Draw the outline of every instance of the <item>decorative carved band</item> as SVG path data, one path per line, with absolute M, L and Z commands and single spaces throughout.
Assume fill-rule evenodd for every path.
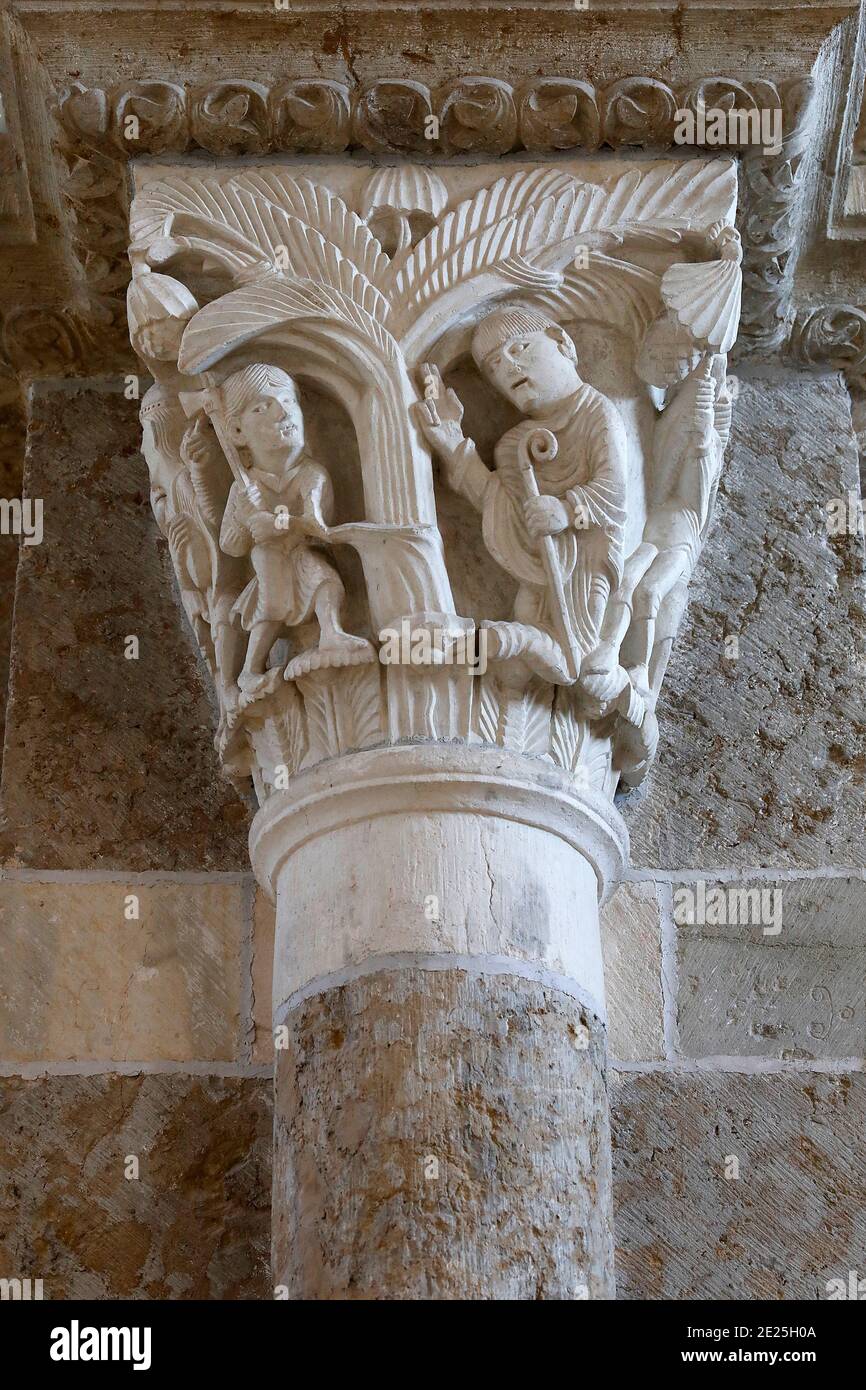
M 537 77 L 515 86 L 494 77 L 468 76 L 432 89 L 416 80 L 387 78 L 351 90 L 339 82 L 319 78 L 283 80 L 269 88 L 259 83 L 229 78 L 201 88 L 151 81 L 109 91 L 76 85 L 61 98 L 61 120 L 69 149 L 89 157 L 93 151 L 118 158 L 202 149 L 216 155 L 251 156 L 277 152 L 332 154 L 355 148 L 412 156 L 475 153 L 497 156 L 519 148 L 535 152 L 629 146 L 668 148 L 674 144 L 675 112 L 696 109 L 702 101 L 706 109 L 781 110 L 785 119 L 797 121 L 797 104 L 786 95 L 800 83 L 778 85 L 760 78 L 748 83 L 725 77 L 707 77 L 677 90 L 652 77 L 630 76 L 601 87 L 572 77 Z

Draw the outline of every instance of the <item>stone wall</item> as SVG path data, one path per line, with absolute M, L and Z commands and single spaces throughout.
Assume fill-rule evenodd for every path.
M 170 566 L 150 511 L 136 405 L 115 380 L 37 387 L 31 406 L 24 490 L 44 502 L 44 542 L 20 550 L 4 765 L 0 936 L 6 1005 L 0 1035 L 3 1215 L 0 1276 L 42 1277 L 47 1297 L 269 1298 L 272 908 L 252 883 L 245 841 L 253 804 L 218 774 L 207 685 L 171 589 Z M 621 805 L 632 836 L 632 873 L 605 911 L 619 1298 L 826 1298 L 826 1281 L 866 1267 L 866 1186 L 858 1153 L 866 1111 L 866 954 L 860 929 L 866 900 L 863 535 L 827 533 L 827 503 L 860 491 L 849 397 L 838 376 L 743 371 L 719 507 L 660 703 L 661 752 L 647 786 Z M 722 918 L 743 901 L 758 903 L 758 922 L 712 921 L 711 900 Z M 339 1068 L 340 1028 L 317 1065 Z

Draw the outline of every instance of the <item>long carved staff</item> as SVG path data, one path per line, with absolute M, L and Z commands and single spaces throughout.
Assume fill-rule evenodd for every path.
M 546 535 L 541 540 L 541 556 L 546 572 L 561 644 L 571 679 L 576 681 L 579 675 L 581 656 L 573 634 L 562 577 L 552 536 Z M 556 457 L 558 446 L 555 435 L 547 428 L 538 428 L 530 433 L 518 446 L 518 460 L 527 498 L 538 498 L 540 495 L 534 470 L 534 463 L 551 460 Z

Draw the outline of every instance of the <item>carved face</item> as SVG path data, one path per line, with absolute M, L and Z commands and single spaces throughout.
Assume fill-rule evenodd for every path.
M 304 419 L 297 393 L 293 385 L 266 386 L 243 410 L 239 418 L 232 421 L 232 432 L 236 443 L 249 449 L 255 465 L 270 471 L 294 463 L 304 447 Z
M 569 349 L 570 340 L 563 334 L 545 331 L 516 336 L 492 351 L 483 361 L 483 371 L 489 381 L 524 414 L 540 415 L 573 393 L 581 383 L 576 368 L 576 358 Z
M 146 323 L 137 333 L 134 345 L 141 356 L 158 361 L 176 361 L 187 320 L 167 317 Z
M 700 354 L 688 334 L 672 316 L 666 315 L 651 325 L 644 338 L 636 363 L 637 374 L 648 384 L 661 388 L 669 388 L 680 382 L 693 370 L 700 358 Z

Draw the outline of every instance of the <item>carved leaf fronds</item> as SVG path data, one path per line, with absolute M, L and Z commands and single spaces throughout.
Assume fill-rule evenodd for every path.
M 558 687 L 556 693 L 550 729 L 550 751 L 554 761 L 566 771 L 572 771 L 576 765 L 580 741 L 580 724 L 574 711 L 570 704 L 564 687 Z
M 584 725 L 584 735 L 577 761 L 572 770 L 580 773 L 585 785 L 592 790 L 604 793 L 609 791 L 609 781 L 611 773 L 611 749 L 609 740 L 594 736 L 588 726 Z
M 343 676 L 341 695 L 344 721 L 343 735 L 346 747 L 343 751 L 363 748 L 380 739 L 383 735 L 381 712 L 381 691 L 379 665 L 350 668 Z
M 131 229 L 136 243 L 146 243 L 167 235 L 193 238 L 199 248 L 215 254 L 224 246 L 231 263 L 252 267 L 257 264 L 284 266 L 289 274 L 342 286 L 347 272 L 342 267 L 347 262 L 353 277 L 367 283 L 365 308 L 384 319 L 389 304 L 380 291 L 389 262 L 369 228 L 337 195 L 307 179 L 286 180 L 273 173 L 246 174 L 242 183 L 205 176 L 169 178 L 145 189 L 132 206 Z
M 605 323 L 639 335 L 661 310 L 660 276 L 639 266 L 598 254 L 590 254 L 586 269 L 568 268 L 556 289 L 530 295 L 530 301 L 557 319 L 603 319 Z
M 478 736 L 483 742 L 495 745 L 499 742 L 499 727 L 501 698 L 498 684 L 494 677 L 480 677 L 481 688 L 478 703 Z
M 558 210 L 558 222 L 550 226 L 549 245 L 584 232 L 618 229 L 623 235 L 636 232 L 635 225 L 659 224 L 654 230 L 661 233 L 664 224 L 675 226 L 680 219 L 692 224 L 695 203 L 707 207 L 715 196 L 728 198 L 730 171 L 728 161 L 717 160 L 710 163 L 687 161 L 672 175 L 669 165 L 662 164 L 642 169 L 633 169 L 597 185 L 585 183 L 579 185 L 579 194 L 571 209 Z
M 694 202 L 729 198 L 730 170 L 727 162 L 720 160 L 708 164 L 689 160 L 672 174 L 668 164 L 630 171 L 595 185 L 547 170 L 521 171 L 480 191 L 451 211 L 403 261 L 392 265 L 395 301 L 401 304 L 401 330 L 425 314 L 450 290 L 489 271 L 528 290 L 542 293 L 552 288 L 551 280 L 539 286 L 537 275 L 558 273 L 580 243 L 604 233 L 615 242 L 634 238 L 651 247 L 677 240 L 693 221 Z
M 307 722 L 308 750 L 306 761 L 308 765 L 325 758 L 335 756 L 341 751 L 335 691 L 330 683 L 321 679 L 319 672 L 315 676 L 303 678 L 297 682 L 302 693 Z
M 507 261 L 514 253 L 523 254 L 531 243 L 534 230 L 549 225 L 552 204 L 558 200 L 572 204 L 580 187 L 571 176 L 548 170 L 523 171 L 500 179 L 457 206 L 426 236 L 402 262 L 394 261 L 390 278 L 400 299 L 404 301 L 407 321 L 436 296 L 487 267 Z
M 550 720 L 550 709 L 554 688 L 534 678 L 524 692 L 518 693 L 508 690 L 503 691 L 502 743 L 504 747 L 533 756 L 542 756 L 549 752 Z
M 555 693 L 550 732 L 550 750 L 553 760 L 566 771 L 579 775 L 584 785 L 594 790 L 605 791 L 610 773 L 610 738 L 600 738 L 594 734 L 588 720 L 578 710 L 574 689 L 558 687 Z
M 284 184 L 276 175 L 254 174 L 245 178 L 242 193 L 250 205 L 249 214 L 258 213 L 262 204 L 254 196 L 256 190 L 260 191 L 263 198 L 273 203 L 272 190 L 277 189 L 283 198 L 286 210 L 333 246 L 373 285 L 383 291 L 389 262 L 378 241 L 366 224 L 342 199 L 323 186 L 301 177 Z
M 278 753 L 277 761 L 285 764 L 290 775 L 294 775 L 300 768 L 307 749 L 307 741 L 304 715 L 301 701 L 297 693 L 291 686 L 287 686 L 283 697 L 284 703 L 280 714 L 273 719 L 273 731 Z
M 195 314 L 186 329 L 179 358 L 180 370 L 192 373 L 204 371 L 236 348 L 282 324 L 298 319 L 317 320 L 333 324 L 334 319 L 356 330 L 388 361 L 396 360 L 397 347 L 390 333 L 351 294 L 355 284 L 347 271 L 348 290 L 341 289 L 308 281 L 285 281 L 275 277 L 248 285 L 221 297 Z

